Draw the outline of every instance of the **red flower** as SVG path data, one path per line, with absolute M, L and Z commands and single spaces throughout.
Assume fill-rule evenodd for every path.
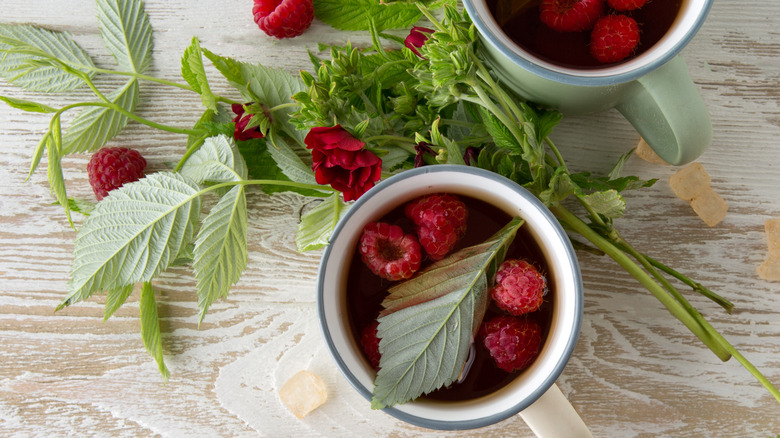
M 413 51 L 416 55 L 422 58 L 422 56 L 417 49 L 423 46 L 428 39 L 428 35 L 435 31 L 432 29 L 416 26 L 414 26 L 411 30 L 409 34 L 406 38 L 404 42 L 406 47 Z
M 316 127 L 311 129 L 304 140 L 308 150 L 312 148 L 313 168 L 318 184 L 328 184 L 335 189 L 342 192 L 345 201 L 350 201 L 358 198 L 369 189 L 381 178 L 381 159 L 372 152 L 364 148 L 365 144 L 353 136 L 339 125 L 332 127 Z
M 259 127 L 247 128 L 253 114 L 245 113 L 244 106 L 240 104 L 232 104 L 231 107 L 232 111 L 237 115 L 233 120 L 235 123 L 234 139 L 241 141 L 246 141 L 255 138 L 259 139 L 265 137 Z

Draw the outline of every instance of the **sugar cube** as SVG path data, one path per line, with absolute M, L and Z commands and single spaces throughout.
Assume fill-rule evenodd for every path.
M 700 163 L 696 162 L 686 166 L 670 177 L 669 183 L 673 191 L 680 198 L 689 201 L 693 200 L 699 193 L 710 189 L 711 180 L 709 175 Z
M 724 219 L 728 210 L 728 206 L 724 199 L 709 187 L 705 190 L 701 191 L 690 201 L 690 205 L 697 214 L 708 226 L 713 227 Z
M 640 139 L 635 150 L 635 154 L 640 158 L 648 162 L 655 164 L 669 164 L 655 153 L 655 152 L 643 138 Z
M 324 382 L 316 375 L 306 370 L 302 370 L 292 376 L 282 387 L 279 391 L 279 395 L 282 401 L 287 407 L 297 418 L 302 419 L 309 413 L 324 403 L 327 398 L 327 394 Z

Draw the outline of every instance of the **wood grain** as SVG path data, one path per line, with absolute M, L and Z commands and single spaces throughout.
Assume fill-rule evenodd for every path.
M 26 181 L 31 154 L 49 121 L 44 115 L 25 114 L 0 105 L 0 411 L 0 436 L 272 436 L 532 436 L 519 417 L 482 429 L 457 433 L 424 431 L 372 410 L 336 370 L 322 340 L 316 320 L 314 294 L 319 252 L 298 254 L 294 245 L 295 220 L 306 199 L 293 195 L 266 196 L 254 190 L 249 197 L 249 268 L 227 299 L 214 304 L 204 322 L 198 326 L 194 278 L 187 268 L 177 268 L 157 279 L 165 358 L 173 376 L 165 385 L 140 340 L 137 291 L 109 321 L 102 322 L 102 296 L 54 313 L 67 287 L 74 233 L 51 197 L 43 168 Z M 628 215 L 617 223 L 625 238 L 645 252 L 698 279 L 735 303 L 735 313 L 728 315 L 710 301 L 686 292 L 693 305 L 774 383 L 780 386 L 780 284 L 761 281 L 754 271 L 767 254 L 763 226 L 765 219 L 780 216 L 780 30 L 778 2 L 724 0 L 714 2 L 709 18 L 683 55 L 711 113 L 715 134 L 712 146 L 699 160 L 712 176 L 713 187 L 729 203 L 729 214 L 719 226 L 709 229 L 669 188 L 667 178 L 678 169 L 630 159 L 623 172 L 660 180 L 654 187 L 627 195 Z M 586 289 L 585 318 L 579 344 L 558 384 L 598 437 L 768 437 L 780 434 L 780 406 L 734 359 L 723 364 L 652 297 L 608 259 L 583 252 L 580 257 Z M 317 20 L 307 34 L 290 41 L 275 41 L 264 36 L 251 20 L 251 1 L 212 1 L 148 0 L 145 6 L 156 34 L 152 75 L 178 81 L 180 56 L 194 35 L 213 52 L 294 72 L 309 68 L 307 50 L 317 50 L 316 43 L 366 42 L 362 34 L 335 31 Z M 637 143 L 638 135 L 615 111 L 566 118 L 553 136 L 574 169 L 607 172 L 618 157 Z M 101 67 L 114 65 L 97 31 L 93 1 L 2 0 L 2 23 L 35 23 L 70 32 Z M 201 114 L 199 98 L 177 89 L 144 83 L 140 114 L 163 123 L 187 127 Z M 329 389 L 329 402 L 299 421 L 278 401 L 277 389 L 299 369 L 308 369 L 322 377 Z M 184 153 L 184 138 L 133 124 L 110 144 L 137 147 L 147 158 L 153 172 Z M 86 156 L 76 154 L 63 161 L 70 195 L 82 198 L 92 196 L 85 176 Z M 90 97 L 86 90 L 63 96 L 24 92 L 0 81 L 0 94 L 61 105 Z M 102 90 L 117 86 L 122 81 L 105 77 L 97 81 Z M 226 84 L 213 80 L 216 93 L 234 95 Z

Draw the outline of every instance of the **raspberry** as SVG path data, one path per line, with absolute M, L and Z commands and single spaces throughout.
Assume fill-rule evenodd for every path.
M 541 328 L 535 321 L 506 315 L 501 315 L 483 323 L 480 329 L 479 334 L 485 347 L 499 368 L 507 372 L 518 371 L 526 368 L 535 360 L 538 355 L 541 343 Z
M 417 232 L 420 244 L 432 260 L 439 260 L 452 250 L 465 233 L 467 224 L 468 212 L 465 205 L 457 196 L 450 194 L 432 194 L 417 199 L 406 205 L 404 214 L 413 221 L 417 228 Z
M 314 9 L 312 0 L 254 0 L 254 5 L 252 10 L 255 23 L 268 35 L 279 39 L 286 38 L 292 38 L 301 35 L 312 23 L 314 16 Z
M 362 330 L 360 342 L 364 352 L 369 361 L 374 368 L 378 371 L 381 358 L 381 354 L 379 350 L 379 343 L 380 341 L 377 335 L 378 321 L 375 321 L 368 325 Z
M 518 259 L 512 259 L 502 262 L 495 276 L 495 283 L 491 290 L 491 296 L 499 307 L 514 315 L 520 315 L 538 310 L 542 304 L 546 286 L 546 280 L 533 265 L 524 260 Z
M 89 180 L 98 201 L 102 200 L 111 190 L 121 187 L 123 184 L 135 181 L 143 177 L 146 161 L 137 151 L 122 147 L 103 147 L 93 154 L 87 166 Z
M 632 18 L 625 15 L 608 15 L 598 20 L 593 29 L 591 36 L 590 52 L 600 63 L 611 63 L 620 61 L 626 58 L 633 53 L 639 42 L 639 28 L 637 22 Z
M 394 281 L 410 278 L 420 267 L 421 259 L 421 252 L 419 243 L 413 235 L 407 234 L 398 226 L 380 222 L 373 222 L 366 225 L 360 238 L 359 251 L 363 261 L 373 273 L 387 280 Z
M 628 11 L 638 9 L 642 7 L 648 0 L 607 0 L 607 4 L 612 8 L 619 11 Z
M 540 7 L 540 17 L 541 21 L 554 30 L 561 32 L 576 32 L 590 29 L 603 13 L 604 9 L 604 0 L 542 0 Z

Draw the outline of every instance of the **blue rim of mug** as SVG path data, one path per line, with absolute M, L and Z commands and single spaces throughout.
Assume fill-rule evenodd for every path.
M 336 240 L 351 216 L 372 197 L 401 180 L 412 178 L 420 174 L 442 172 L 458 172 L 471 174 L 498 181 L 508 188 L 520 194 L 535 206 L 556 231 L 557 237 L 564 245 L 569 265 L 574 273 L 574 283 L 576 300 L 573 325 L 574 329 L 567 339 L 563 354 L 541 384 L 527 397 L 506 410 L 487 416 L 470 420 L 437 420 L 414 415 L 394 407 L 385 407 L 382 411 L 409 424 L 434 430 L 462 430 L 479 428 L 497 423 L 517 414 L 542 396 L 555 382 L 561 374 L 573 352 L 578 340 L 584 312 L 584 295 L 581 275 L 577 258 L 573 247 L 567 235 L 551 211 L 532 194 L 518 184 L 500 175 L 483 169 L 460 165 L 433 165 L 407 170 L 382 181 L 361 196 L 349 209 L 336 225 L 330 238 L 331 242 Z M 318 316 L 320 327 L 330 353 L 340 371 L 354 389 L 370 402 L 372 398 L 372 391 L 364 386 L 348 366 L 339 353 L 328 326 L 324 302 L 325 287 L 324 280 L 333 245 L 327 245 L 324 250 L 318 271 L 316 295 Z
M 704 0 L 703 9 L 692 25 L 672 49 L 648 63 L 643 65 L 639 68 L 615 74 L 596 75 L 592 74 L 582 75 L 570 74 L 563 71 L 551 69 L 520 55 L 511 40 L 502 31 L 500 36 L 485 30 L 492 27 L 501 30 L 489 11 L 484 0 L 465 0 L 463 4 L 469 16 L 476 27 L 480 36 L 484 39 L 493 47 L 515 64 L 536 75 L 557 82 L 571 85 L 584 86 L 605 86 L 623 83 L 637 79 L 663 65 L 679 54 L 695 35 L 705 21 L 714 0 Z M 484 9 L 476 10 L 475 2 L 484 5 Z M 585 71 L 592 73 L 599 71 L 598 69 Z

